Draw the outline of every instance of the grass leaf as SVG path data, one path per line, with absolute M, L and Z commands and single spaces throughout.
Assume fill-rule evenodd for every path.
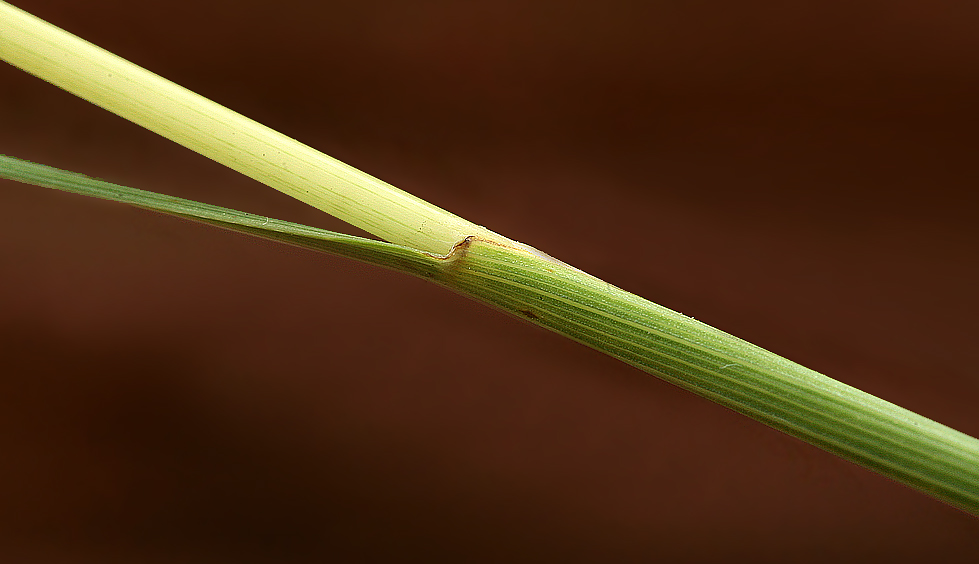
M 0 177 L 124 203 L 253 235 L 368 262 L 423 277 L 568 337 L 785 432 L 975 514 L 979 514 L 979 440 L 804 367 L 726 333 L 620 289 L 527 247 L 469 236 L 442 257 L 399 245 L 351 236 L 122 186 L 0 155 Z

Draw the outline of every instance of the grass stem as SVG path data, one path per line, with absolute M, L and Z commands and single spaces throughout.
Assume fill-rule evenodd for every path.
M 229 167 L 386 240 L 432 253 L 447 254 L 456 243 L 471 235 L 504 241 L 503 237 L 463 219 L 176 84 L 0 0 L 0 58 L 67 91 Z
M 627 292 L 440 209 L 145 70 L 6 3 L 0 1 L 0 58 L 79 96 L 241 172 L 390 241 L 386 243 L 343 235 L 190 201 L 149 193 L 6 157 L 0 158 L 0 177 L 118 201 L 251 234 L 366 261 L 426 278 L 568 337 L 799 438 L 973 513 L 979 515 L 979 440 L 801 366 L 723 332 Z

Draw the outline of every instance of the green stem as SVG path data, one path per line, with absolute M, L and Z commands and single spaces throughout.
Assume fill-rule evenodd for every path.
M 454 267 L 447 284 L 467 294 L 511 312 L 803 440 L 973 513 L 979 516 L 979 440 L 804 367 L 726 333 L 624 291 L 580 271 L 544 257 L 519 256 L 494 243 L 475 240 Z
M 0 58 L 108 110 L 389 241 L 384 243 L 315 229 L 207 205 L 126 188 L 5 157 L 0 159 L 0 176 L 127 203 L 313 249 L 348 256 L 420 276 L 513 313 L 804 440 L 948 502 L 974 514 L 979 514 L 979 441 L 622 290 L 445 211 L 200 96 L 16 8 L 0 0 Z
M 126 203 L 320 251 L 338 254 L 422 277 L 509 312 L 603 352 L 764 423 L 973 513 L 979 516 L 979 440 L 801 366 L 726 333 L 624 291 L 543 254 L 473 237 L 467 238 L 444 257 L 397 245 L 349 236 L 200 203 L 124 187 L 0 155 L 0 177 Z

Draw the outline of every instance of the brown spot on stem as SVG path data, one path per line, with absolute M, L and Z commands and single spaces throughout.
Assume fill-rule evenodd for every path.
M 465 257 L 471 245 L 477 238 L 474 234 L 466 237 L 462 240 L 454 244 L 448 254 L 442 255 L 425 252 L 426 255 L 436 259 L 448 262 L 453 262 Z

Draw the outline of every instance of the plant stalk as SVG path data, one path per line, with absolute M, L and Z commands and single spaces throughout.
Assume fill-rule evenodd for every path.
M 0 59 L 233 169 L 386 240 L 433 253 L 444 254 L 465 237 L 473 235 L 492 240 L 508 241 L 503 237 L 463 219 L 176 84 L 0 0 Z
M 139 206 L 317 250 L 339 254 L 420 276 L 509 312 L 596 349 L 785 432 L 946 501 L 979 516 L 979 440 L 959 432 L 801 366 L 723 332 L 610 285 L 539 252 L 470 223 L 210 101 L 7 4 L 0 1 L 0 57 L 64 89 L 392 242 L 371 241 L 122 187 L 6 157 L 0 159 L 0 176 Z
M 547 328 L 803 440 L 979 516 L 979 440 L 825 376 L 719 330 L 620 289 L 545 255 L 470 236 L 442 257 L 403 246 L 346 235 L 121 186 L 0 155 L 0 177 L 124 203 L 318 251 L 340 255 L 424 278 Z

